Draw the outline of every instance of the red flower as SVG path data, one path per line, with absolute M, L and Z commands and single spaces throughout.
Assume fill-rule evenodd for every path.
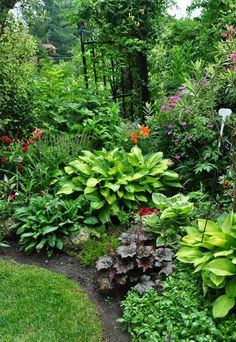
M 156 209 L 144 208 L 140 208 L 138 212 L 139 215 L 141 216 L 152 215 L 154 213 L 158 213 L 159 211 L 159 209 L 155 208 Z
M 43 197 L 45 196 L 45 192 L 44 191 L 40 191 L 40 196 Z
M 138 144 L 138 137 L 136 133 L 134 132 L 132 132 L 131 135 L 131 137 L 134 143 L 137 144 Z
M 23 169 L 23 165 L 20 163 L 19 162 L 16 166 L 17 169 L 22 170 Z
M 25 152 L 24 153 L 28 151 L 28 147 L 27 143 L 23 143 L 22 146 L 21 150 L 23 151 L 21 152 Z
M 5 143 L 10 144 L 12 141 L 12 139 L 8 136 L 3 136 L 2 139 Z
M 15 194 L 10 194 L 9 197 L 10 200 L 14 200 L 16 196 Z
M 25 144 L 27 146 L 34 144 L 33 143 L 33 141 L 31 140 L 27 140 Z
M 0 159 L 0 163 L 3 165 L 6 165 L 7 163 L 7 157 L 3 157 Z

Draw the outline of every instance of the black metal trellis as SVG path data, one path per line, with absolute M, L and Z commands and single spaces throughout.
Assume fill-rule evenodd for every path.
M 83 26 L 79 28 L 81 50 L 84 80 L 84 84 L 87 89 L 94 84 L 97 93 L 103 89 L 106 90 L 110 90 L 112 99 L 120 104 L 121 112 L 124 117 L 128 117 L 132 119 L 136 116 L 142 117 L 142 106 L 149 101 L 148 80 L 148 75 L 147 64 L 144 59 L 144 55 L 140 53 L 133 56 L 127 54 L 125 50 L 120 47 L 117 47 L 117 58 L 103 52 L 107 49 L 102 47 L 105 47 L 114 44 L 112 41 L 104 42 L 94 39 L 92 31 L 85 30 Z M 136 62 L 136 68 L 138 60 L 138 68 L 136 72 L 141 81 L 137 82 L 137 77 L 134 76 L 133 66 Z

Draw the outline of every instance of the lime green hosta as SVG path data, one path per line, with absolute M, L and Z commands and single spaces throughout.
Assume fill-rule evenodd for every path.
M 227 315 L 231 308 L 233 308 L 235 304 L 236 292 L 236 214 L 231 213 L 226 216 L 222 215 L 217 222 L 201 220 L 198 220 L 198 227 L 187 227 L 186 229 L 188 234 L 182 238 L 183 247 L 177 252 L 177 258 L 181 261 L 187 263 L 193 263 L 196 272 L 201 271 L 205 293 L 209 287 L 215 289 L 221 289 L 225 288 L 225 293 L 217 298 L 213 306 L 213 317 L 223 317 Z
M 111 151 L 103 150 L 94 152 L 88 151 L 83 151 L 83 155 L 78 157 L 78 159 L 73 161 L 66 166 L 64 174 L 59 178 L 59 189 L 57 194 L 69 195 L 75 193 L 84 194 L 91 204 L 91 211 L 97 211 L 99 219 L 103 224 L 110 221 L 110 216 L 117 216 L 122 222 L 123 212 L 126 209 L 137 209 L 141 204 L 150 202 L 153 191 L 162 191 L 169 187 L 181 187 L 178 181 L 178 174 L 167 169 L 170 164 L 169 160 L 163 159 L 163 154 L 160 152 L 147 156 L 143 156 L 142 152 L 138 146 L 134 146 L 130 153 L 117 149 Z

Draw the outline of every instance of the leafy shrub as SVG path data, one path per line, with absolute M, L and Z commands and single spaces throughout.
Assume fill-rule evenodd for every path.
M 170 163 L 168 160 L 162 159 L 163 155 L 161 152 L 150 155 L 144 156 L 139 148 L 135 145 L 129 154 L 121 150 L 115 149 L 110 152 L 104 150 L 95 152 L 83 151 L 83 156 L 78 157 L 78 159 L 71 162 L 65 168 L 65 172 L 59 180 L 59 189 L 57 194 L 64 194 L 69 195 L 75 193 L 82 193 L 91 203 L 91 211 L 95 211 L 98 215 L 99 220 L 104 224 L 109 222 L 111 216 L 117 216 L 122 223 L 126 217 L 122 211 L 126 209 L 137 209 L 140 203 L 148 203 L 152 193 L 156 190 L 163 190 L 170 186 L 179 187 L 178 176 L 175 172 L 167 170 Z
M 20 237 L 21 250 L 28 252 L 46 250 L 49 255 L 51 255 L 54 249 L 63 250 L 63 236 L 68 235 L 77 231 L 81 228 L 80 227 L 77 222 L 78 218 L 78 209 L 81 205 L 81 200 L 73 201 L 64 201 L 46 194 L 42 197 L 38 196 L 31 197 L 28 206 L 17 208 L 14 216 L 16 220 L 23 224 L 18 228 L 17 233 Z
M 122 245 L 110 254 L 100 257 L 96 264 L 96 267 L 98 271 L 98 287 L 101 292 L 105 293 L 116 290 L 120 287 L 129 287 L 135 285 L 134 289 L 141 293 L 147 292 L 150 288 L 160 286 L 160 282 L 162 275 L 167 276 L 172 273 L 172 261 L 173 253 L 171 249 L 167 248 L 156 248 L 155 243 L 155 239 L 153 235 L 147 234 L 141 229 L 135 229 L 122 234 L 119 239 Z
M 235 251 L 236 245 L 236 219 L 235 214 L 231 213 L 228 216 L 222 215 L 217 222 L 202 220 L 198 220 L 198 227 L 186 227 L 187 235 L 183 237 L 182 242 L 183 246 L 177 253 L 177 257 L 180 261 L 188 263 L 193 263 L 196 272 L 201 272 L 203 281 L 204 291 L 207 292 L 208 288 L 219 289 L 225 289 L 225 294 L 219 296 L 215 301 L 213 307 L 213 317 L 225 317 L 235 304 L 236 290 L 236 255 Z
M 210 313 L 210 303 L 203 296 L 201 289 L 201 285 L 197 278 L 187 266 L 177 264 L 177 268 L 173 274 L 167 278 L 164 284 L 164 289 L 162 294 L 158 294 L 153 288 L 142 296 L 134 291 L 130 291 L 127 297 L 122 303 L 123 313 L 123 317 L 120 321 L 128 324 L 128 330 L 131 334 L 133 342 L 148 342 L 185 341 L 208 342 L 222 341 L 231 342 L 236 340 L 236 335 L 234 327 L 235 323 L 235 314 L 230 319 L 219 322 L 214 321 Z
M 189 218 L 193 211 L 193 204 L 188 201 L 188 197 L 181 194 L 178 194 L 174 196 L 169 198 L 162 194 L 154 193 L 152 196 L 153 202 L 159 210 L 157 213 L 153 213 L 150 215 L 141 216 L 140 219 L 142 223 L 144 230 L 151 233 L 156 235 L 157 237 L 156 245 L 158 246 L 169 245 L 173 247 L 177 245 L 178 242 L 183 235 L 185 231 L 182 227 L 190 224 Z

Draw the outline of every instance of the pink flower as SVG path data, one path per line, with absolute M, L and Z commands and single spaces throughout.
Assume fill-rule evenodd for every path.
M 233 52 L 230 56 L 234 63 L 236 63 L 236 52 Z
M 41 137 L 43 133 L 42 130 L 41 130 L 38 128 L 37 127 L 33 133 L 34 137 L 38 138 Z

